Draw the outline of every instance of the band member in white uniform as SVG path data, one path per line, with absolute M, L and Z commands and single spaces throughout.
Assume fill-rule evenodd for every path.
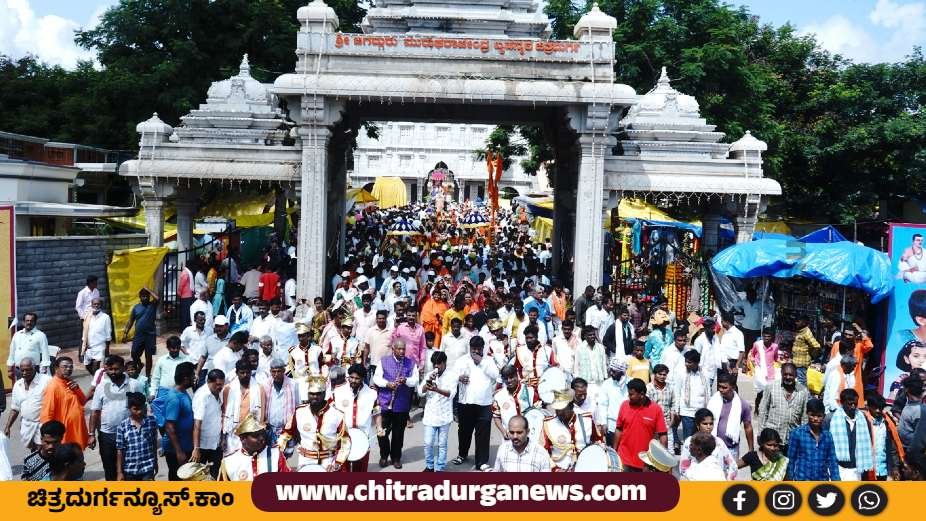
M 526 382 L 529 386 L 536 388 L 540 377 L 547 368 L 557 365 L 555 357 L 550 347 L 539 342 L 537 338 L 537 329 L 531 326 L 524 329 L 524 343 L 517 346 L 515 367 L 519 370 L 521 380 Z
M 501 371 L 501 378 L 505 385 L 494 394 L 492 408 L 494 424 L 506 440 L 508 439 L 508 424 L 511 418 L 521 415 L 529 408 L 542 406 L 541 402 L 534 388 L 521 383 L 516 368 L 512 366 L 506 366 Z
M 361 364 L 355 364 L 350 366 L 347 372 L 347 379 L 348 385 L 342 385 L 335 388 L 333 395 L 333 405 L 343 413 L 347 428 L 355 428 L 364 432 L 371 443 L 383 431 L 380 414 L 380 409 L 377 399 L 377 392 L 370 387 L 364 384 L 366 377 L 366 369 Z M 369 457 L 369 450 L 362 460 L 347 462 L 347 472 L 367 472 Z
M 557 414 L 544 420 L 541 438 L 541 444 L 550 454 L 553 465 L 552 472 L 567 472 L 573 470 L 579 452 L 590 444 L 603 441 L 590 413 L 575 414 L 573 407 L 574 392 L 569 390 L 554 392 L 555 399 L 551 406 Z
M 268 444 L 266 425 L 258 421 L 254 415 L 249 414 L 238 426 L 235 433 L 240 439 L 241 448 L 224 457 L 219 470 L 219 481 L 253 481 L 255 476 L 269 472 L 291 472 L 283 452 L 279 448 Z
M 350 441 L 346 434 L 346 425 L 343 412 L 332 406 L 332 401 L 325 399 L 327 379 L 322 376 L 308 376 L 307 381 L 307 391 L 309 403 L 298 406 L 277 443 L 278 447 L 285 448 L 289 440 L 293 438 L 298 439 L 298 471 L 303 472 L 336 472 L 341 471 L 346 461 L 350 448 Z

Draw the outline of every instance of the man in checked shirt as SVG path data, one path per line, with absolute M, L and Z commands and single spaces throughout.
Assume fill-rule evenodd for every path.
M 797 368 L 797 379 L 802 385 L 807 385 L 807 369 L 811 362 L 819 355 L 820 349 L 820 344 L 814 336 L 809 327 L 809 320 L 807 316 L 801 316 L 794 321 L 796 334 L 793 345 L 792 352 L 792 361 Z
M 527 420 L 522 416 L 518 415 L 511 418 L 508 422 L 508 439 L 499 447 L 493 470 L 495 472 L 551 472 L 551 463 L 549 453 L 536 443 L 532 443 L 529 438 L 529 430 Z

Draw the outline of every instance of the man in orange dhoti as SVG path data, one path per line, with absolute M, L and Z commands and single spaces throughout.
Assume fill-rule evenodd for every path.
M 44 394 L 40 417 L 41 424 L 55 419 L 65 425 L 65 433 L 61 444 L 76 443 L 84 450 L 88 445 L 88 432 L 84 416 L 84 406 L 86 398 L 76 381 L 72 380 L 73 360 L 67 357 L 57 358 L 54 370 L 54 377 L 48 384 Z

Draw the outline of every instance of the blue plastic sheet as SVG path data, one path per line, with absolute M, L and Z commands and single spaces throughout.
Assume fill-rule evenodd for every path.
M 848 240 L 837 230 L 832 225 L 827 225 L 827 226 L 809 233 L 797 240 L 807 243 L 834 243 Z
M 761 239 L 750 242 L 734 245 L 720 252 L 712 259 L 711 264 L 714 270 L 724 275 L 740 278 L 749 278 L 770 276 L 780 278 L 804 277 L 843 286 L 853 287 L 864 291 L 870 295 L 872 302 L 876 303 L 888 296 L 893 289 L 894 279 L 890 260 L 885 253 L 847 241 L 832 243 L 806 243 L 795 240 Z

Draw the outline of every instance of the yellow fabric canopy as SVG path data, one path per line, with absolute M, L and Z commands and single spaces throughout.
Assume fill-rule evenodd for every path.
M 760 231 L 768 233 L 775 233 L 788 235 L 792 235 L 792 231 L 789 225 L 783 221 L 764 221 L 760 220 L 755 227 L 755 231 Z
M 397 177 L 377 177 L 372 192 L 372 196 L 379 201 L 379 208 L 385 208 L 405 206 L 407 203 L 407 194 L 405 185 L 401 178 Z

